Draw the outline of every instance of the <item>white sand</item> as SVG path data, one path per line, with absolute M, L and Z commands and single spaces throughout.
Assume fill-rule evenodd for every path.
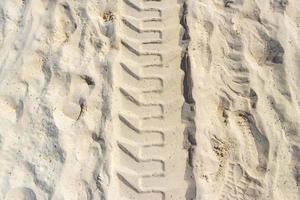
M 95 0 L 0 0 L 0 200 L 126 200 L 130 199 L 151 200 L 295 200 L 300 198 L 300 9 L 298 0 Z
M 300 153 L 299 98 L 300 78 L 299 67 L 300 45 L 300 10 L 297 1 L 236 0 L 228 4 L 228 8 L 224 8 L 222 1 L 203 1 L 191 1 L 190 8 L 189 22 L 192 40 L 189 50 L 192 60 L 193 78 L 195 86 L 194 94 L 197 106 L 196 116 L 197 136 L 198 141 L 195 172 L 197 179 L 197 193 L 200 199 L 300 199 Z

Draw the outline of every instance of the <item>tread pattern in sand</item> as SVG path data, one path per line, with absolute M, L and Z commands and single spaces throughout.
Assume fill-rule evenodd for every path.
M 147 200 L 184 199 L 186 187 L 184 179 L 185 166 L 182 161 L 186 161 L 186 153 L 182 147 L 184 126 L 181 122 L 181 107 L 183 100 L 181 93 L 181 83 L 182 73 L 180 69 L 180 58 L 181 50 L 178 44 L 180 28 L 179 19 L 179 6 L 175 0 L 171 2 L 155 0 L 142 1 L 134 0 L 122 0 L 120 4 L 121 15 L 119 27 L 120 45 L 119 60 L 114 69 L 115 82 L 114 87 L 113 123 L 115 123 L 115 127 L 113 139 L 111 185 L 110 183 L 109 199 L 142 199 Z
M 255 179 L 250 177 L 240 164 L 234 163 L 229 163 L 229 164 L 224 184 L 222 191 L 220 200 L 229 200 L 234 199 L 238 200 L 255 199 L 261 199 L 261 185 L 259 181 Z

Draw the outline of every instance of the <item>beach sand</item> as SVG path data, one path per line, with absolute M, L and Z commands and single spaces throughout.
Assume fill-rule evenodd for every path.
M 300 200 L 300 9 L 298 0 L 21 0 L 1 0 L 0 5 L 0 200 L 132 200 Z

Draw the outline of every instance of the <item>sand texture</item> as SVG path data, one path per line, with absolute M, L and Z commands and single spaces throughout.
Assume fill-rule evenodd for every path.
M 0 200 L 300 200 L 300 0 L 0 0 Z

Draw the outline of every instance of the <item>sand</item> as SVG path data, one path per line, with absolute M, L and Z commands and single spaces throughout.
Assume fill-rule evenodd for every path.
M 300 199 L 300 11 L 298 0 L 21 0 L 1 0 L 0 5 L 0 200 L 130 200 L 293 200 Z

